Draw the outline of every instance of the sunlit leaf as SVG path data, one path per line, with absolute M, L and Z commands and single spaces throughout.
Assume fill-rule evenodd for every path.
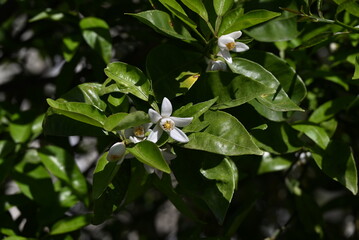
M 170 173 L 171 171 L 167 163 L 164 159 L 161 152 L 157 146 L 157 145 L 149 141 L 143 141 L 139 143 L 138 143 L 133 147 L 128 147 L 127 150 L 135 157 L 140 161 L 150 166 L 160 170 L 167 173 Z
M 74 231 L 80 229 L 85 226 L 91 223 L 91 214 L 87 214 L 85 215 L 81 215 L 65 218 L 60 220 L 53 225 L 50 232 L 50 235 L 54 235 L 66 233 Z

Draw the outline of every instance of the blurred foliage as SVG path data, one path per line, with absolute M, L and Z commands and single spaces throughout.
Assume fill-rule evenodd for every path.
M 358 99 L 359 61 L 359 2 L 355 0 L 212 0 L 159 0 L 87 1 L 0 0 L 0 237 L 4 239 L 266 239 L 359 239 L 357 163 L 359 155 Z M 149 122 L 148 109 L 152 108 L 158 112 L 164 96 L 172 101 L 175 117 L 193 117 L 192 123 L 182 129 L 190 140 L 182 145 L 164 134 L 156 144 L 148 141 L 133 144 L 121 132 Z M 242 30 L 241 42 L 250 46 L 248 51 L 232 54 L 233 60 L 224 71 L 209 71 L 209 60 L 224 60 L 217 56 L 219 36 Z M 127 143 L 126 157 L 121 164 L 107 161 L 108 148 L 120 139 Z M 166 154 L 177 157 L 168 162 Z M 137 111 L 131 112 L 131 106 L 135 106 Z

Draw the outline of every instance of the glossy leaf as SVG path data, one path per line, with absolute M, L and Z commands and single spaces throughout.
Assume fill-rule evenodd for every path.
M 279 16 L 280 16 L 280 13 L 270 11 L 266 10 L 253 10 L 244 14 L 243 15 L 242 10 L 241 8 L 237 8 L 227 13 L 223 18 L 221 26 L 220 26 L 218 34 L 219 36 L 233 32 L 245 29 L 267 21 Z
M 127 113 L 117 113 L 109 116 L 106 120 L 104 126 L 105 130 L 109 131 L 116 130 L 121 130 L 126 129 L 144 124 L 145 123 L 149 123 L 150 121 L 149 117 L 148 116 L 145 112 L 141 111 L 135 111 L 137 112 Z
M 213 3 L 215 11 L 218 16 L 223 16 L 232 6 L 234 4 L 234 0 L 213 0 Z
M 285 41 L 291 40 L 297 37 L 299 33 L 297 29 L 297 24 L 296 15 L 292 14 L 288 12 L 284 12 L 280 17 L 271 20 L 263 24 L 258 26 L 254 26 L 254 27 L 245 31 L 248 35 L 258 41 L 266 42 Z
M 82 31 L 83 37 L 89 46 L 97 52 L 103 59 L 107 63 L 110 61 L 111 57 L 112 46 L 111 41 L 111 37 L 108 24 L 103 20 L 98 18 L 92 17 L 86 17 L 81 20 L 79 24 Z
M 319 123 L 323 121 L 327 120 L 333 117 L 334 115 L 343 110 L 346 110 L 349 105 L 350 107 L 350 103 L 355 100 L 356 96 L 345 96 L 335 99 L 331 100 L 323 104 L 316 109 L 312 114 L 309 119 L 310 122 Z
M 156 144 L 153 143 L 149 141 L 143 141 L 139 143 L 137 143 L 134 147 L 128 148 L 127 147 L 128 152 L 129 152 L 140 161 L 150 166 L 160 170 L 167 173 L 170 173 L 171 171 L 167 163 L 164 159 L 161 152 Z
M 102 111 L 105 111 L 106 107 L 106 103 L 100 98 L 100 93 L 102 89 L 102 84 L 96 83 L 85 83 L 78 85 L 63 95 L 58 99 L 63 99 L 69 102 L 81 102 L 86 103 L 95 107 Z
M 147 25 L 154 29 L 154 30 L 158 32 L 166 35 L 172 37 L 186 41 L 193 41 L 197 40 L 193 38 L 188 31 L 184 26 L 170 17 L 170 15 L 165 12 L 158 10 L 147 10 L 149 11 L 145 11 L 135 14 L 128 14 L 135 17 L 142 22 Z
M 47 99 L 48 104 L 54 109 L 53 111 L 59 114 L 62 114 L 68 117 L 76 120 L 82 122 L 95 126 L 100 127 L 102 127 L 105 121 L 106 117 L 103 112 L 100 111 L 100 110 L 93 106 L 85 103 L 73 102 L 63 102 L 55 101 L 51 99 Z
M 152 95 L 151 86 L 150 82 L 140 69 L 125 63 L 119 62 L 109 63 L 105 70 L 106 75 L 110 78 L 116 81 L 118 87 L 121 92 L 126 93 L 130 93 L 141 99 L 145 101 L 149 101 L 149 96 Z
M 190 19 L 184 10 L 179 3 L 175 0 L 159 0 L 168 10 L 180 19 L 189 26 L 194 29 L 197 27 L 195 22 Z
M 330 139 L 324 128 L 321 127 L 314 124 L 308 123 L 298 123 L 290 125 L 293 127 L 293 128 L 303 133 L 315 142 L 320 148 L 325 149 L 329 143 Z
M 66 233 L 74 231 L 80 229 L 85 226 L 91 223 L 91 215 L 89 214 L 85 214 L 87 215 L 82 215 L 65 218 L 60 220 L 53 225 L 50 232 L 50 235 L 54 235 Z
M 296 72 L 286 61 L 271 53 L 252 50 L 241 54 L 245 57 L 242 57 L 256 62 L 262 66 L 273 75 L 274 75 L 279 82 L 283 89 L 294 103 L 299 104 L 303 100 L 306 95 L 306 88 L 304 83 L 300 77 Z
M 275 76 L 265 69 L 265 68 L 258 64 L 249 60 L 242 58 L 234 58 L 233 63 L 229 65 L 232 71 L 236 73 L 240 74 L 255 80 L 275 90 L 275 93 L 260 96 L 257 99 L 259 102 L 272 110 L 277 111 L 298 111 L 303 110 L 293 102 L 291 100 L 286 93 L 282 88 L 279 81 L 275 77 Z
M 212 105 L 216 102 L 217 98 L 215 98 L 204 102 L 198 103 L 194 105 L 191 103 L 192 104 L 188 104 L 178 109 L 174 112 L 173 111 L 173 116 L 180 117 L 193 117 L 193 119 L 195 119 L 199 117 L 207 111 L 209 110 Z
M 184 145 L 185 148 L 201 150 L 219 154 L 231 156 L 249 154 L 255 154 L 259 155 L 263 153 L 254 143 L 250 135 L 239 121 L 228 113 L 217 111 L 215 112 L 209 111 L 205 113 L 204 118 L 205 121 L 209 122 L 209 126 L 206 128 L 204 132 L 200 132 L 192 133 L 189 137 L 190 141 Z
M 93 174 L 93 188 L 92 193 L 93 199 L 97 199 L 101 196 L 116 174 L 120 167 L 121 166 L 116 163 L 118 162 L 108 162 L 106 158 L 108 153 L 104 153 L 99 159 L 96 165 L 96 167 Z
M 212 109 L 224 109 L 238 106 L 247 102 L 255 98 L 274 93 L 274 89 L 261 83 L 254 79 L 249 76 L 240 75 L 227 72 L 210 72 L 203 76 L 203 81 L 206 81 L 210 89 L 211 95 L 218 96 L 217 104 Z
M 337 140 L 332 140 L 329 144 L 327 148 L 324 150 L 317 148 L 312 148 L 313 157 L 316 163 L 321 170 L 330 177 L 334 180 L 339 182 L 354 194 L 357 194 L 358 190 L 358 182 L 357 171 L 355 162 L 351 148 L 345 143 Z
M 74 159 L 68 152 L 61 148 L 56 146 L 47 146 L 39 149 L 39 156 L 42 162 L 45 166 L 52 174 L 65 182 L 69 187 L 73 189 L 75 193 L 84 198 L 87 194 L 87 186 L 86 179 L 80 171 Z
M 218 220 L 219 223 L 222 224 L 225 218 L 228 208 L 233 196 L 237 183 L 238 179 L 238 175 L 236 166 L 229 158 L 225 158 L 216 165 L 215 166 L 212 162 L 206 161 L 205 167 L 200 170 L 202 175 L 209 180 L 215 181 L 216 188 L 213 187 L 205 189 L 203 198 Z M 217 193 L 220 192 L 225 200 L 226 200 L 227 204 L 221 203 L 216 196 Z
M 208 20 L 208 14 L 206 9 L 202 1 L 203 0 L 182 0 L 180 1 L 188 7 L 188 8 L 196 13 L 203 19 L 206 21 Z

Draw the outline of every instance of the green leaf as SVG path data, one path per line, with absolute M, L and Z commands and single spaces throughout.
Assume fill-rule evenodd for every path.
M 255 80 L 275 90 L 275 93 L 260 96 L 257 99 L 260 103 L 274 111 L 304 111 L 294 103 L 288 96 L 281 86 L 280 83 L 273 74 L 260 65 L 256 63 L 246 59 L 242 58 L 234 58 L 233 63 L 229 65 L 232 71 L 238 74 L 240 74 Z
M 90 224 L 92 215 L 90 214 L 85 214 L 87 215 L 82 215 L 65 218 L 60 220 L 53 225 L 50 232 L 50 235 L 54 235 L 66 233 L 75 231 L 82 228 L 87 225 Z
M 93 184 L 92 195 L 95 200 L 99 198 L 103 193 L 111 182 L 114 177 L 117 173 L 120 167 L 121 166 L 116 163 L 118 162 L 108 162 L 106 158 L 107 157 L 107 153 L 105 153 L 99 158 L 94 171 L 93 176 Z
M 275 90 L 263 84 L 252 78 L 247 76 L 235 74 L 228 72 L 210 72 L 203 76 L 203 80 L 208 84 L 212 96 L 218 96 L 217 104 L 212 109 L 224 109 L 238 106 L 247 102 L 255 98 L 270 94 L 275 92 Z M 202 91 L 207 91 L 202 88 L 201 87 Z M 257 74 L 261 75 L 260 73 Z
M 272 122 L 268 122 L 268 127 L 265 131 L 261 130 L 255 130 L 251 132 L 251 133 L 255 140 L 255 143 L 262 149 L 270 153 L 279 154 L 295 152 L 301 148 L 303 144 L 297 136 L 297 132 L 293 129 L 285 122 L 281 123 Z
M 312 154 L 315 161 L 319 168 L 326 174 L 334 180 L 339 182 L 354 194 L 357 194 L 358 190 L 358 184 L 356 164 L 353 155 L 352 151 L 348 144 L 344 142 L 336 140 L 332 140 L 329 144 L 325 150 L 317 148 L 312 148 Z
M 105 70 L 105 74 L 110 78 L 116 81 L 118 87 L 121 92 L 126 93 L 130 93 L 141 99 L 145 101 L 149 101 L 150 94 L 152 96 L 151 84 L 147 77 L 143 74 L 141 70 L 136 67 L 130 65 L 125 63 L 119 62 L 109 63 Z
M 222 16 L 233 6 L 234 2 L 234 0 L 213 0 L 213 4 L 215 11 L 218 16 Z
M 32 131 L 32 124 L 28 123 L 27 124 L 19 123 L 10 123 L 9 125 L 9 129 L 10 135 L 15 143 L 22 143 L 26 142 L 30 138 Z
M 296 123 L 291 125 L 293 128 L 303 133 L 317 144 L 320 148 L 325 149 L 329 143 L 330 139 L 324 128 L 321 127 L 311 123 Z
M 352 78 L 354 80 L 359 80 L 359 56 L 356 56 L 355 61 L 355 70 L 354 74 Z
M 354 16 L 359 17 L 359 5 L 357 1 L 355 0 L 334 0 L 338 5 L 339 3 L 338 11 L 341 11 L 343 9 L 345 10 Z
M 63 38 L 62 52 L 64 59 L 68 62 L 70 62 L 74 56 L 80 44 L 80 37 L 76 35 L 71 35 Z
M 254 27 L 245 31 L 246 34 L 258 41 L 266 42 L 285 41 L 291 40 L 297 37 L 299 33 L 297 29 L 297 16 L 291 13 L 284 11 L 280 17 L 271 20 L 263 24 Z
M 162 44 L 151 50 L 146 59 L 146 69 L 150 78 L 151 78 L 153 84 L 153 88 L 156 93 L 156 97 L 159 99 L 166 97 L 170 99 L 183 94 L 187 92 L 189 88 L 181 86 L 185 81 L 175 80 L 185 72 L 193 72 L 191 73 L 201 72 L 201 68 L 198 63 L 203 59 L 202 55 L 193 51 L 187 51 L 180 47 L 168 44 Z M 197 77 L 193 83 L 191 86 L 201 77 Z M 167 53 L 171 52 L 171 54 Z
M 85 178 L 79 169 L 74 159 L 68 152 L 61 148 L 56 146 L 47 146 L 39 149 L 39 156 L 42 162 L 49 171 L 55 176 L 62 180 L 79 196 L 84 197 L 87 195 L 87 184 Z
M 171 171 L 167 163 L 164 159 L 160 150 L 157 145 L 149 141 L 143 141 L 139 143 L 137 143 L 134 147 L 130 148 L 127 148 L 128 151 L 137 158 L 137 159 L 143 163 L 160 170 L 167 173 L 170 173 Z
M 178 4 L 176 0 L 159 0 L 169 11 L 180 19 L 186 24 L 192 28 L 192 29 L 196 29 L 197 26 L 195 22 L 194 22 L 189 18 L 184 10 L 179 3 Z
M 312 114 L 309 119 L 309 121 L 315 123 L 319 123 L 327 120 L 333 117 L 339 112 L 343 110 L 347 110 L 347 107 L 351 105 L 349 104 L 354 101 L 357 98 L 354 96 L 343 96 L 345 97 L 341 97 L 331 100 L 330 100 L 318 107 Z
M 227 113 L 219 111 L 214 112 L 212 111 L 207 111 L 204 115 L 204 120 L 209 122 L 209 126 L 202 132 L 192 133 L 189 137 L 190 141 L 182 146 L 186 148 L 195 149 L 225 155 L 231 156 L 249 154 L 255 154 L 259 155 L 263 153 L 254 143 L 250 135 L 239 121 L 231 115 Z
M 47 19 L 48 19 L 55 21 L 60 21 L 64 19 L 65 18 L 65 14 L 62 12 L 56 11 L 49 8 L 44 11 L 39 13 L 30 19 L 29 22 L 33 22 L 42 20 Z
M 180 117 L 193 117 L 193 120 L 200 117 L 203 114 L 209 110 L 212 105 L 216 102 L 217 98 L 215 98 L 204 102 L 198 103 L 194 105 L 192 104 L 188 104 L 178 109 L 174 112 L 173 111 L 173 116 Z
M 278 156 L 276 157 L 271 156 L 271 154 L 264 154 L 261 161 L 258 169 L 257 174 L 262 174 L 270 172 L 279 171 L 283 171 L 281 170 L 287 169 L 291 166 L 292 162 L 288 160 L 283 157 Z
M 286 61 L 271 53 L 259 51 L 252 50 L 242 53 L 243 57 L 252 61 L 256 62 L 262 66 L 273 75 L 274 75 L 279 82 L 283 89 L 294 103 L 298 104 L 305 98 L 306 94 L 306 88 L 304 83 L 295 71 Z
M 193 38 L 185 27 L 174 19 L 170 17 L 170 15 L 165 12 L 158 10 L 149 10 L 145 11 L 135 14 L 128 14 L 135 17 L 142 22 L 152 28 L 156 31 L 163 34 L 172 37 L 185 41 L 197 41 Z
M 68 102 L 79 102 L 86 103 L 95 107 L 102 111 L 105 111 L 107 105 L 106 104 L 100 97 L 100 93 L 102 89 L 102 84 L 96 83 L 85 83 L 78 85 L 63 95 L 58 100 L 63 99 Z
M 219 36 L 244 29 L 248 28 L 267 21 L 281 15 L 282 14 L 266 10 L 259 9 L 248 12 L 243 15 L 242 11 L 244 11 L 240 8 L 237 8 L 227 13 L 223 18 L 218 34 Z
M 87 17 L 80 20 L 79 24 L 82 31 L 83 37 L 89 46 L 102 56 L 103 60 L 107 63 L 110 61 L 111 57 L 112 46 L 111 41 L 111 36 L 109 31 L 109 27 L 105 21 L 101 19 L 93 17 Z
M 180 1 L 188 7 L 188 8 L 196 13 L 203 19 L 206 21 L 208 21 L 208 14 L 206 9 L 202 1 L 203 0 L 182 0 Z
M 49 108 L 46 114 L 43 124 L 43 130 L 45 135 L 66 136 L 106 136 L 102 128 L 98 127 L 66 117 L 67 116 L 57 114 L 53 108 Z
M 47 99 L 48 104 L 53 108 L 54 113 L 61 114 L 78 121 L 82 122 L 98 127 L 102 127 L 106 119 L 106 117 L 103 112 L 100 111 L 100 110 L 93 106 L 85 103 L 73 102 L 63 102 L 55 101 L 51 99 Z
M 219 224 L 222 224 L 225 218 L 228 208 L 233 196 L 237 184 L 238 178 L 237 179 L 238 174 L 236 166 L 229 158 L 225 158 L 221 161 L 217 162 L 210 161 L 206 161 L 203 168 L 200 171 L 205 178 L 209 180 L 214 181 L 216 187 L 206 188 L 203 198 L 218 220 Z M 218 196 L 218 192 L 222 195 L 219 200 Z M 225 199 L 225 201 L 221 201 L 220 199 Z
M 149 117 L 148 116 L 145 112 L 141 111 L 135 111 L 137 112 L 125 113 L 117 113 L 109 116 L 106 120 L 104 126 L 105 130 L 109 131 L 116 130 L 121 130 L 130 128 L 135 127 L 141 125 L 145 123 L 149 123 L 150 121 Z
M 331 32 L 322 32 L 303 42 L 302 43 L 302 44 L 294 49 L 295 50 L 300 50 L 312 47 L 324 42 L 330 39 L 334 34 Z

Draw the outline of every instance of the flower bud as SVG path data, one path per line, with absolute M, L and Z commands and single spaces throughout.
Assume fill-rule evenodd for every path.
M 118 164 L 120 164 L 124 158 L 126 150 L 126 147 L 124 143 L 122 142 L 118 142 L 111 146 L 111 148 L 110 148 L 107 156 L 107 160 L 110 162 L 118 162 Z

